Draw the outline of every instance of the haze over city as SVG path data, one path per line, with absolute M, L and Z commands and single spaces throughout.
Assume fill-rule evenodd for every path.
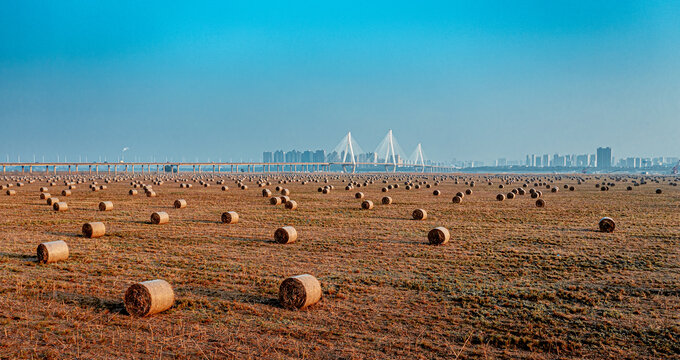
M 615 157 L 677 157 L 680 152 L 680 69 L 680 32 L 677 2 L 663 2 L 483 1 L 470 3 L 436 2 L 423 6 L 405 2 L 341 3 L 331 4 L 206 2 L 199 6 L 161 2 L 6 2 L 0 16 L 0 158 L 31 160 L 83 159 L 116 161 L 127 146 L 126 158 L 143 160 L 172 158 L 176 161 L 261 160 L 263 150 L 321 149 L 329 152 L 348 131 L 370 152 L 391 128 L 408 154 L 421 142 L 429 160 L 444 162 L 471 160 L 491 164 L 500 158 L 522 161 L 530 154 L 592 154 L 598 146 L 611 146 Z

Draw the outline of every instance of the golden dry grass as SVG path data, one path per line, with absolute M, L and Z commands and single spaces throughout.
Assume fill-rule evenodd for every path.
M 389 183 L 401 186 L 388 192 L 394 203 L 382 206 L 383 174 L 370 186 L 345 190 L 347 176 L 327 175 L 335 188 L 325 195 L 316 190 L 326 183 L 286 183 L 299 207 L 294 211 L 270 204 L 254 181 L 243 180 L 249 190 L 240 190 L 228 174 L 211 179 L 211 187 L 180 188 L 175 181 L 153 186 L 158 197 L 128 196 L 129 180 L 108 184 L 108 189 L 94 192 L 81 183 L 67 199 L 69 211 L 55 212 L 38 197 L 45 180 L 19 187 L 15 196 L 0 196 L 0 358 L 264 358 L 402 358 L 406 359 L 457 358 L 650 358 L 677 357 L 680 351 L 680 258 L 680 189 L 667 183 L 678 179 L 665 178 L 625 191 L 632 178 L 622 176 L 609 191 L 599 191 L 594 184 L 615 181 L 606 176 L 584 175 L 581 186 L 571 176 L 545 177 L 561 188 L 557 194 L 541 186 L 547 207 L 538 209 L 528 194 L 499 202 L 495 195 L 522 186 L 523 180 L 498 189 L 498 177 L 489 186 L 482 176 L 459 175 L 460 184 L 454 184 L 453 175 L 436 187 L 405 190 L 403 175 L 389 175 Z M 131 283 L 159 278 L 173 285 L 178 302 L 164 313 L 140 319 L 125 314 L 122 296 Z M 289 311 L 278 306 L 278 285 L 287 277 L 307 273 L 317 276 L 324 290 L 321 302 L 305 311 Z M 36 247 L 43 241 L 65 240 L 72 254 L 67 261 L 46 265 L 36 264 Z M 445 246 L 428 246 L 427 232 L 438 225 L 450 229 L 451 241 Z M 98 240 L 81 237 L 81 225 L 94 220 L 106 223 L 106 235 Z M 288 225 L 297 228 L 297 242 L 283 246 L 272 241 L 275 229 Z M 466 195 L 460 205 L 451 201 L 456 192 L 470 188 L 463 183 L 468 177 L 477 179 L 472 195 Z M 614 233 L 597 233 L 598 220 L 606 215 L 617 220 Z M 149 219 L 154 211 L 165 211 L 171 216 L 168 225 L 151 225 Z M 220 217 L 224 211 L 239 212 L 238 224 L 222 224 Z M 361 210 L 357 190 L 376 204 L 374 210 Z M 428 211 L 425 221 L 411 221 L 411 212 L 418 207 Z M 103 213 L 97 210 L 99 201 L 113 201 L 114 209 Z M 174 209 L 174 199 L 187 199 L 187 209 Z M 61 180 L 48 191 L 57 194 L 66 187 Z M 214 183 L 226 178 L 227 192 Z M 433 175 L 411 175 L 415 180 L 425 176 L 431 184 Z M 562 188 L 565 183 L 576 186 L 573 192 Z M 272 192 L 278 184 L 270 174 Z M 443 194 L 432 196 L 435 188 Z

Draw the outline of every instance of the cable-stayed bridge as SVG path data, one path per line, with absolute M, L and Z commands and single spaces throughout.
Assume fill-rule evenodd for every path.
M 387 171 L 395 171 L 399 168 L 412 168 L 424 171 L 428 168 L 449 168 L 428 164 L 422 150 L 422 146 L 420 142 L 408 157 L 395 138 L 391 129 L 387 134 L 377 146 L 373 152 L 365 152 L 352 136 L 350 131 L 342 138 L 338 144 L 328 156 L 330 160 L 339 159 L 346 171 L 351 167 L 354 173 L 359 166 L 384 166 Z
M 281 161 L 276 162 L 194 162 L 155 161 L 147 162 L 11 162 L 0 162 L 2 173 L 6 173 L 9 167 L 24 173 L 30 173 L 39 172 L 56 174 L 58 170 L 65 173 L 77 173 L 81 172 L 98 174 L 141 173 L 191 172 L 196 173 L 210 172 L 215 173 L 265 173 L 288 172 L 324 172 L 339 171 L 355 173 L 358 169 L 365 171 L 379 171 L 394 172 L 398 171 L 413 172 L 449 172 L 454 171 L 455 167 L 430 164 L 424 154 L 420 143 L 408 157 L 394 137 L 390 129 L 387 134 L 373 152 L 365 152 L 352 136 L 351 132 L 347 133 L 327 156 L 326 161 L 302 162 Z

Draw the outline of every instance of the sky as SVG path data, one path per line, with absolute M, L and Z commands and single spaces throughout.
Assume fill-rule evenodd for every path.
M 264 150 L 334 149 L 349 130 L 363 150 L 373 150 L 390 129 L 407 154 L 420 142 L 427 159 L 438 161 L 464 160 L 523 159 L 528 154 L 593 154 L 598 146 L 612 146 L 613 156 L 680 156 L 680 1 L 503 1 L 355 1 L 242 1 L 3 1 L 0 16 L 0 161 L 33 160 L 116 160 L 126 146 L 125 160 L 260 161 Z

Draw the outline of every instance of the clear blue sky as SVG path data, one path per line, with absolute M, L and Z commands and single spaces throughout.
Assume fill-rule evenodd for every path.
M 131 148 L 125 157 L 218 160 L 260 160 L 262 150 L 333 148 L 348 130 L 365 150 L 372 150 L 390 128 L 407 153 L 420 141 L 427 156 L 433 160 L 523 158 L 526 153 L 593 153 L 598 145 L 612 146 L 614 156 L 680 156 L 680 1 L 537 1 L 349 2 L 275 2 L 63 1 L 3 1 L 0 18 L 0 156 L 55 160 L 59 156 L 116 159 L 124 145 Z

